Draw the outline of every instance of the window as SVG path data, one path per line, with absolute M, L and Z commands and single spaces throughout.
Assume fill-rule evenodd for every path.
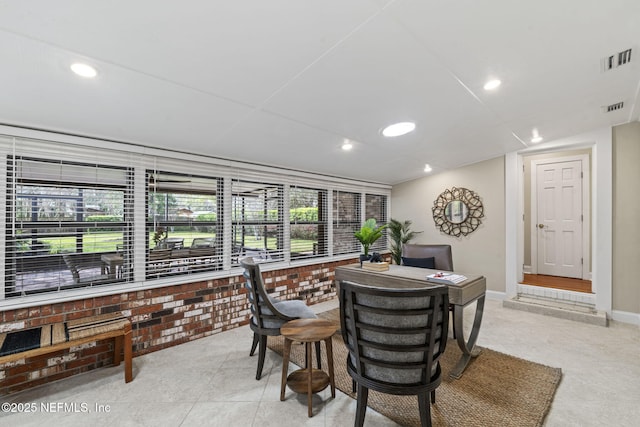
M 232 265 L 239 266 L 239 259 L 245 256 L 252 256 L 256 261 L 265 262 L 276 261 L 284 259 L 283 208 L 283 184 L 272 184 L 234 179 L 232 183 Z
M 360 252 L 361 248 L 359 243 L 353 234 L 361 227 L 360 193 L 347 192 L 341 191 L 333 191 L 333 254 L 336 255 Z
M 335 255 L 344 258 L 357 255 L 362 249 L 353 234 L 366 218 L 373 217 L 381 224 L 387 221 L 389 188 L 300 172 L 151 149 L 140 150 L 123 144 L 58 135 L 51 140 L 0 135 L 1 173 L 6 179 L 0 191 L 5 198 L 5 253 L 0 258 L 0 269 L 5 275 L 4 293 L 0 287 L 0 299 L 77 288 L 88 289 L 80 293 L 105 292 L 106 285 L 123 291 L 154 286 L 187 282 L 203 277 L 220 277 L 239 272 L 239 258 L 250 255 L 259 262 L 278 263 L 278 268 L 287 263 L 321 262 Z M 387 235 L 373 248 L 384 251 Z M 68 297 L 61 293 L 46 299 L 65 301 Z M 179 277 L 193 274 L 195 279 Z
M 131 279 L 131 271 L 124 269 L 121 262 L 117 271 L 109 269 L 109 265 L 103 261 L 103 255 L 127 252 L 131 246 L 132 226 L 132 198 L 131 183 L 132 173 L 130 169 L 67 161 L 60 161 L 9 155 L 7 159 L 7 220 L 6 225 L 5 296 L 15 296 L 78 287 L 93 286 Z
M 374 218 L 378 225 L 387 224 L 387 196 L 383 195 L 367 194 L 365 196 L 365 219 Z M 387 249 L 387 230 L 385 227 L 382 237 L 377 240 L 371 247 L 371 251 L 383 251 Z
M 309 258 L 327 255 L 327 194 L 326 190 L 321 190 L 297 187 L 291 187 L 289 191 L 290 233 L 291 259 Z
M 223 244 L 222 234 L 223 220 L 221 198 L 220 198 L 222 179 L 185 174 L 152 171 L 147 170 L 148 189 L 147 208 L 148 215 L 147 224 L 148 241 L 147 246 L 146 277 L 150 279 L 174 275 L 217 270 L 222 269 Z

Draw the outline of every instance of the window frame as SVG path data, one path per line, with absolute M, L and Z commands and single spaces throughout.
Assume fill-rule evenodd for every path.
M 222 270 L 222 258 L 223 248 L 222 239 L 224 219 L 222 189 L 222 178 L 192 174 L 161 171 L 149 169 L 144 172 L 147 192 L 145 199 L 145 212 L 147 212 L 145 227 L 145 279 L 150 280 L 171 276 L 182 276 L 199 272 L 213 272 Z M 185 214 L 184 219 L 174 220 L 170 219 L 168 199 L 169 195 L 181 197 L 200 197 L 204 196 L 215 198 L 215 220 L 193 220 L 190 215 Z M 193 242 L 195 231 L 197 227 L 210 227 L 215 229 L 215 235 L 210 247 L 192 248 L 184 238 L 178 247 L 173 247 L 176 243 L 168 230 L 178 228 L 192 228 L 183 234 L 190 234 L 189 239 Z M 160 183 L 160 176 L 169 181 L 189 183 L 193 180 L 201 181 L 200 185 L 210 183 L 214 189 L 194 188 L 188 185 L 181 186 L 168 184 L 163 187 Z M 159 219 L 152 202 L 152 196 L 163 194 L 165 199 L 163 217 Z M 165 243 L 159 240 L 152 245 L 152 233 L 154 236 L 161 230 L 165 230 Z M 167 258 L 153 256 L 156 248 L 160 251 L 166 252 Z
M 385 224 L 388 222 L 388 199 L 384 196 L 380 194 L 376 194 L 366 193 L 364 196 L 364 219 L 374 218 L 378 225 Z M 382 236 L 370 246 L 370 251 L 379 252 L 385 251 L 388 246 L 388 230 L 386 227 L 382 232 Z
M 299 253 L 299 255 L 294 255 L 293 244 L 290 242 L 289 254 L 291 260 L 297 260 L 315 258 L 322 258 L 328 256 L 329 252 L 328 225 L 328 193 L 327 189 L 311 188 L 304 186 L 293 185 L 289 187 L 289 240 L 293 242 L 293 227 L 302 226 L 317 226 L 317 241 L 313 245 L 312 254 Z M 292 193 L 298 190 L 316 192 L 317 205 L 317 220 L 298 220 L 293 214 L 294 208 L 291 207 Z
M 284 261 L 285 255 L 288 251 L 285 244 L 284 219 L 284 210 L 285 188 L 284 184 L 244 178 L 232 178 L 231 183 L 231 251 L 232 255 L 231 266 L 236 267 L 240 265 L 239 260 L 245 256 L 252 256 L 260 262 L 265 263 Z M 251 227 L 254 231 L 254 238 L 256 245 L 251 246 L 247 245 L 247 236 L 251 234 L 245 231 Z M 249 201 L 254 201 L 257 208 L 248 212 L 251 218 L 247 218 L 247 206 Z M 270 235 L 275 234 L 275 248 L 269 248 Z M 276 211 L 275 219 L 270 211 L 274 210 L 274 202 Z M 240 202 L 240 216 L 238 216 L 238 202 Z M 241 239 L 238 243 L 236 239 L 238 233 Z M 261 239 L 262 247 L 258 247 L 257 244 Z
M 332 255 L 360 254 L 361 246 L 354 234 L 361 226 L 364 221 L 362 205 L 363 193 L 359 192 L 344 190 L 333 190 L 332 195 L 333 200 L 332 219 L 332 224 L 331 231 L 333 236 Z M 353 197 L 353 199 L 347 203 L 342 202 L 340 199 L 346 196 Z M 342 247 L 347 249 L 337 249 Z

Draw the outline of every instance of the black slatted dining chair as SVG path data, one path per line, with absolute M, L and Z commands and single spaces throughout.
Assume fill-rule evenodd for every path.
M 255 263 L 253 257 L 246 257 L 240 260 L 240 264 L 244 268 L 245 286 L 247 288 L 252 314 L 250 322 L 250 327 L 254 333 L 250 356 L 253 356 L 257 347 L 259 351 L 258 365 L 256 375 L 258 381 L 261 377 L 265 359 L 268 336 L 280 336 L 280 327 L 290 320 L 302 318 L 317 318 L 315 314 L 302 300 L 279 300 L 268 295 L 264 285 L 259 265 Z M 318 368 L 321 368 L 320 342 L 316 342 L 316 355 Z
M 357 386 L 357 402 L 355 426 L 363 426 L 369 390 L 396 395 L 417 395 L 422 426 L 431 426 L 431 414 L 429 398 L 435 404 L 435 391 L 441 382 L 441 370 L 439 359 L 446 349 L 448 324 L 448 290 L 446 286 L 412 289 L 396 289 L 375 287 L 344 281 L 340 283 L 340 316 L 342 335 L 348 351 L 347 370 Z

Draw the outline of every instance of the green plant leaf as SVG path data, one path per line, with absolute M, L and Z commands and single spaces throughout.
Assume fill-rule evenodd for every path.
M 392 218 L 388 223 L 390 243 L 392 259 L 397 265 L 401 265 L 401 258 L 403 245 L 413 239 L 418 234 L 423 233 L 412 231 L 410 229 L 412 223 L 409 219 L 402 222 Z
M 369 247 L 377 240 L 381 237 L 384 229 L 387 228 L 387 224 L 379 225 L 378 227 L 376 220 L 373 218 L 368 218 L 363 224 L 360 229 L 354 233 L 354 235 L 358 241 L 362 244 L 364 253 L 366 255 L 368 255 Z

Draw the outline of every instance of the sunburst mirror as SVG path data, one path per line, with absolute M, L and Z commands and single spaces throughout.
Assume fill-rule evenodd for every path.
M 484 210 L 482 202 L 478 194 L 473 191 L 466 188 L 461 188 L 453 187 L 442 192 L 434 202 L 432 210 L 434 221 L 437 227 L 439 227 L 441 232 L 457 237 L 462 236 L 466 236 L 476 230 L 479 226 L 484 215 Z

